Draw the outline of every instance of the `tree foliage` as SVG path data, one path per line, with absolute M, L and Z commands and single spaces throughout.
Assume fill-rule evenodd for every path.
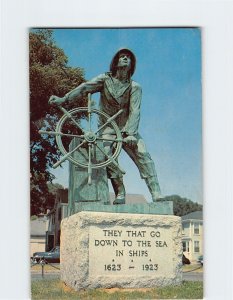
M 189 213 L 196 211 L 201 211 L 203 207 L 202 205 L 194 202 L 188 199 L 180 197 L 181 196 L 175 195 L 170 195 L 172 196 L 168 196 L 164 197 L 162 201 L 173 201 L 174 215 L 179 216 L 183 216 Z
M 64 188 L 61 184 L 57 183 L 48 183 L 48 188 L 49 192 L 55 196 L 56 196 L 58 188 L 59 189 L 64 189 Z
M 54 130 L 56 123 L 61 115 L 57 108 L 48 104 L 48 101 L 51 95 L 56 95 L 62 97 L 69 91 L 84 82 L 84 71 L 80 68 L 73 68 L 68 65 L 68 59 L 63 50 L 56 45 L 52 35 L 52 30 L 43 29 L 39 30 L 32 30 L 29 35 L 29 65 L 30 87 L 30 157 L 31 189 L 31 213 L 32 215 L 44 212 L 47 208 L 51 209 L 54 202 L 54 195 L 48 189 L 47 183 L 52 181 L 54 177 L 50 171 L 51 167 L 60 158 L 60 153 L 56 146 L 54 137 L 50 136 L 46 136 L 42 137 L 38 132 L 42 127 L 48 130 Z M 78 105 L 85 105 L 85 99 Z M 66 108 L 71 108 L 71 104 L 66 104 Z

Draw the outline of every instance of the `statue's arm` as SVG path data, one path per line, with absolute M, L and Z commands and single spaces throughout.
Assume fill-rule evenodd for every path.
M 139 123 L 140 119 L 140 110 L 142 95 L 142 91 L 141 87 L 138 83 L 134 82 L 133 82 L 130 96 L 129 111 L 129 116 L 127 121 L 124 127 L 123 131 L 126 135 L 131 136 L 135 136 L 138 132 Z
M 51 104 L 57 104 L 57 105 L 61 104 L 66 101 L 72 101 L 81 99 L 87 95 L 89 93 L 94 93 L 99 92 L 102 90 L 105 78 L 106 78 L 106 74 L 102 74 L 88 81 L 81 84 L 77 87 L 69 92 L 63 97 L 60 97 L 62 98 L 53 95 L 50 97 L 49 102 Z

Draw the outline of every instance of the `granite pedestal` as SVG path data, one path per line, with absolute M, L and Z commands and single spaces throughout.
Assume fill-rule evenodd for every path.
M 105 212 L 81 211 L 63 220 L 61 226 L 61 280 L 71 287 L 76 290 L 84 289 L 107 288 L 119 287 L 122 288 L 145 288 L 180 284 L 182 281 L 182 258 L 181 235 L 181 222 L 180 217 L 169 215 L 165 215 Z

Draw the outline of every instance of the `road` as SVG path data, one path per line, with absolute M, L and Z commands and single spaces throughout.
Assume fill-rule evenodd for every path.
M 58 269 L 57 271 L 53 272 L 47 272 L 47 274 L 45 270 L 44 275 L 44 277 L 42 277 L 42 272 L 40 271 L 36 272 L 32 272 L 31 275 L 31 280 L 33 281 L 47 279 L 59 279 L 60 277 L 60 273 Z M 203 273 L 201 272 L 186 272 L 188 273 L 183 273 L 183 280 L 190 281 L 203 281 Z
M 203 281 L 203 272 L 186 272 L 188 273 L 183 273 L 183 280 L 190 281 Z

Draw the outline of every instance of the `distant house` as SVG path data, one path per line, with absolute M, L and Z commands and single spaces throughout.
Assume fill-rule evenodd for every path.
M 186 257 L 191 261 L 197 261 L 198 257 L 203 254 L 203 215 L 202 211 L 196 211 L 181 217 L 182 221 L 182 240 L 183 252 Z
M 46 247 L 46 233 L 48 226 L 48 220 L 46 216 L 45 215 L 41 215 L 35 220 L 31 220 L 30 223 L 30 255 L 32 256 L 33 253 L 38 251 L 41 252 L 45 251 Z
M 54 207 L 51 212 L 47 214 L 49 222 L 48 224 L 48 228 L 46 232 L 46 251 L 47 251 L 51 250 L 54 246 L 60 245 L 60 224 L 62 219 L 68 216 L 68 189 L 58 189 L 56 193 L 56 197 Z

